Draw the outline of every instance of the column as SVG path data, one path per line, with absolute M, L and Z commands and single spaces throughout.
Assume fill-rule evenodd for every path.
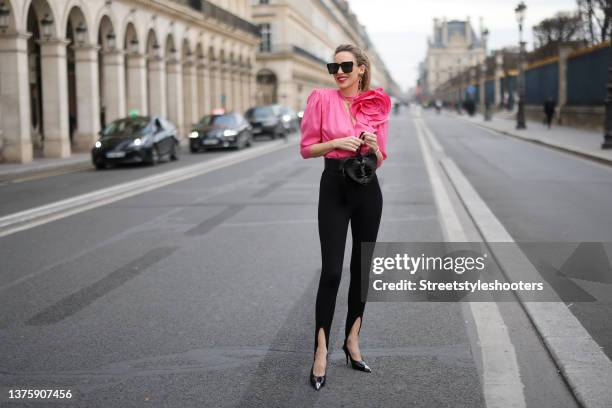
M 569 56 L 572 51 L 572 47 L 563 46 L 559 46 L 558 75 L 558 92 L 557 107 L 556 111 L 558 124 L 561 124 L 563 111 L 567 103 L 567 61 Z
M 69 135 L 68 91 L 66 49 L 67 41 L 58 39 L 39 41 L 41 52 L 43 123 L 44 134 L 43 153 L 45 157 L 62 158 L 70 156 L 71 151 Z
M 105 51 L 103 55 L 103 64 L 104 78 L 103 82 L 104 92 L 104 96 L 103 100 L 105 111 L 105 120 L 106 124 L 120 118 L 125 117 L 126 111 L 125 84 L 125 78 L 124 55 L 122 51 Z
M 183 134 L 187 135 L 191 128 L 198 120 L 198 96 L 196 66 L 194 60 L 188 60 L 183 66 L 183 90 L 184 112 L 184 123 Z
M 127 112 L 134 110 L 138 111 L 138 115 L 147 115 L 148 111 L 147 102 L 148 98 L 147 93 L 147 71 L 145 55 L 138 53 L 133 53 L 128 55 L 127 56 L 127 82 L 128 86 L 127 93 Z
M 242 67 L 240 75 L 240 87 L 242 94 L 241 98 L 242 104 L 242 110 L 243 112 L 247 110 L 251 107 L 250 102 L 249 87 L 248 76 L 248 72 L 245 67 Z
M 498 109 L 501 107 L 502 103 L 501 80 L 503 76 L 503 54 L 498 52 L 495 56 L 495 73 L 494 78 L 495 82 L 494 87 L 495 91 L 495 98 L 494 100 L 495 108 Z
M 98 65 L 98 46 L 94 45 L 86 45 L 74 47 L 75 57 L 76 90 L 77 106 L 77 128 L 73 139 L 76 151 L 84 152 L 89 151 L 97 139 L 100 128 L 100 105 Z
M 231 106 L 231 77 L 228 71 L 228 67 L 229 68 L 227 63 L 223 63 L 220 68 L 221 88 L 221 93 L 224 98 L 223 107 L 227 110 L 229 110 Z
M 242 107 L 241 89 L 240 78 L 240 67 L 235 66 L 232 73 L 233 81 L 233 100 L 234 104 L 233 108 L 236 112 L 243 113 L 244 109 Z
M 205 59 L 199 59 L 196 67 L 197 85 L 198 116 L 199 119 L 210 111 L 209 107 L 207 106 L 209 101 L 207 93 L 209 88 L 208 87 L 206 77 L 207 72 L 205 63 Z
M 179 61 L 173 60 L 175 61 L 169 61 L 167 65 L 167 102 L 168 118 L 177 128 L 179 132 L 182 132 L 184 128 L 183 105 L 182 70 L 182 65 Z
M 203 93 L 204 101 L 204 114 L 210 114 L 212 109 L 211 100 L 211 95 L 213 92 L 213 83 L 211 77 L 211 65 L 209 59 L 205 59 L 205 64 L 203 72 L 204 72 L 204 89 Z
M 220 65 L 217 61 L 215 69 L 211 72 L 214 76 L 213 83 L 213 87 L 214 91 L 211 98 L 212 108 L 213 109 L 222 107 L 222 102 L 221 104 L 222 99 L 223 89 L 223 78 Z
M 480 110 L 483 115 L 485 115 L 486 105 L 486 93 L 485 89 L 486 85 L 486 60 L 480 65 L 479 74 L 479 100 Z
M 149 97 L 149 113 L 152 115 L 157 115 L 166 118 L 167 116 L 167 100 L 166 91 L 167 87 L 166 80 L 166 63 L 164 59 L 158 56 L 150 58 L 149 63 L 149 68 L 148 77 L 149 87 L 148 91 Z
M 33 156 L 30 129 L 31 119 L 28 68 L 27 41 L 31 34 L 26 33 L 16 33 L 14 34 L 0 35 L 0 136 L 3 140 L 2 157 L 6 162 L 27 163 L 32 161 Z

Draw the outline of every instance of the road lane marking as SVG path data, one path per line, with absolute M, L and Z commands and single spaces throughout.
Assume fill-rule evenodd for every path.
M 223 156 L 201 163 L 195 164 L 146 177 L 138 180 L 124 183 L 111 187 L 73 197 L 5 216 L 0 217 L 0 238 L 17 232 L 25 230 L 57 220 L 85 211 L 165 186 L 192 178 L 278 150 L 286 148 L 297 144 L 298 138 L 288 141 L 279 141 Z
M 612 408 L 612 388 L 609 383 L 612 376 L 612 363 L 578 320 L 560 299 L 556 302 L 533 302 L 523 301 L 521 291 L 517 295 L 525 312 L 538 332 L 577 400 L 586 408 Z M 440 158 L 441 165 L 479 232 L 486 242 L 516 242 L 493 213 L 452 159 L 446 155 Z M 518 248 L 514 251 L 501 252 L 491 248 L 501 269 L 508 276 L 510 281 L 531 280 L 540 275 L 527 258 Z M 546 298 L 556 297 L 556 293 L 546 294 Z M 435 138 L 430 131 L 428 137 Z
M 185 235 L 190 236 L 200 235 L 204 235 L 228 219 L 229 219 L 248 206 L 245 204 L 231 204 L 224 209 L 219 213 L 205 220 L 199 224 L 185 232 Z
M 508 334 L 507 329 L 500 312 L 495 302 L 466 302 L 472 315 L 480 345 L 482 366 L 483 392 L 487 408 L 522 408 L 526 406 L 520 372 L 514 347 Z M 425 135 L 432 137 L 421 118 L 415 119 L 417 136 L 431 184 L 433 193 L 440 217 L 440 221 L 446 240 L 453 242 L 468 242 L 467 237 L 442 180 L 441 170 L 436 165 L 431 149 L 435 149 L 438 154 L 444 152 L 438 143 L 431 143 L 431 147 L 426 141 Z
M 141 273 L 149 267 L 172 255 L 180 247 L 160 247 L 150 251 L 141 257 L 131 262 L 112 272 L 96 282 L 69 295 L 49 306 L 29 319 L 25 324 L 36 326 L 53 324 L 73 315 L 113 290 L 121 286 Z

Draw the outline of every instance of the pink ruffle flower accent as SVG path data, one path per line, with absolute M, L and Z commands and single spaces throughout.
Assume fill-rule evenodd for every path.
M 387 121 L 391 108 L 391 101 L 389 96 L 384 92 L 383 88 L 376 88 L 376 89 L 365 91 L 353 99 L 350 109 L 351 113 L 360 124 L 370 127 L 375 127 Z

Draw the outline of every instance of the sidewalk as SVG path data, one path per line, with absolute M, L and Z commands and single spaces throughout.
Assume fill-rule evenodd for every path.
M 33 174 L 57 170 L 78 169 L 84 169 L 93 167 L 90 153 L 76 153 L 66 158 L 35 158 L 32 162 L 23 164 L 15 163 L 0 163 L 0 182 L 6 181 Z
M 603 141 L 603 134 L 598 132 L 556 125 L 549 130 L 544 124 L 530 121 L 526 123 L 528 129 L 522 130 L 516 130 L 516 120 L 501 113 L 497 116 L 493 115 L 492 121 L 484 121 L 482 115 L 478 114 L 471 117 L 465 115 L 461 116 L 453 115 L 482 127 L 493 130 L 511 136 L 538 143 L 593 160 L 599 161 L 608 164 L 612 164 L 612 149 L 608 150 L 601 149 L 601 145 Z

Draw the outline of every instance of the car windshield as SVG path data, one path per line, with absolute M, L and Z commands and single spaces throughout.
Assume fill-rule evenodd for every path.
M 229 114 L 225 115 L 207 115 L 202 118 L 198 123 L 200 125 L 216 127 L 230 127 L 235 125 L 235 122 L 233 116 Z
M 148 126 L 149 122 L 149 118 L 129 118 L 127 119 L 122 119 L 116 120 L 107 125 L 102 134 L 103 137 L 114 136 L 139 136 L 143 134 L 146 130 Z
M 247 117 L 251 119 L 259 120 L 264 119 L 271 116 L 274 116 L 274 112 L 272 108 L 268 106 L 264 107 L 260 107 L 254 108 L 248 111 L 247 113 Z

